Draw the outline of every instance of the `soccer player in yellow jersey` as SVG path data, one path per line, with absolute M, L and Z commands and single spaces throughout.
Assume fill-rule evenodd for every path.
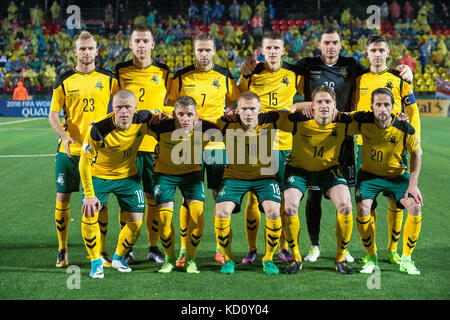
M 393 115 L 395 100 L 394 94 L 387 88 L 378 88 L 371 93 L 372 100 L 371 104 L 373 112 L 356 112 L 353 116 L 358 123 L 358 130 L 363 140 L 361 155 L 361 165 L 357 175 L 356 197 L 357 207 L 357 227 L 360 238 L 367 255 L 367 261 L 359 272 L 366 273 L 371 273 L 378 265 L 377 251 L 375 241 L 375 224 L 370 213 L 373 202 L 379 193 L 383 192 L 400 209 L 406 208 L 408 213 L 403 230 L 403 252 L 399 262 L 400 271 L 413 275 L 420 275 L 420 271 L 416 268 L 414 263 L 411 259 L 411 255 L 417 243 L 421 227 L 421 209 L 423 205 L 423 200 L 418 186 L 418 182 L 421 165 L 421 150 L 419 138 L 413 126 L 406 122 L 400 121 Z M 404 157 L 407 150 L 410 154 L 410 173 Z
M 240 93 L 235 81 L 229 70 L 214 64 L 213 59 L 216 51 L 215 44 L 215 39 L 211 34 L 201 33 L 194 38 L 194 51 L 196 60 L 195 64 L 188 66 L 178 71 L 174 74 L 168 99 L 168 105 L 172 105 L 178 97 L 186 95 L 193 97 L 197 104 L 198 117 L 203 120 L 212 121 L 223 116 L 225 108 L 232 106 L 237 99 Z M 222 176 L 225 164 L 225 153 L 223 143 L 211 143 L 206 148 L 204 152 L 204 158 L 207 177 L 208 188 L 212 190 L 213 199 L 215 199 Z M 189 216 L 187 208 L 183 205 L 180 211 L 181 247 L 178 265 L 182 266 L 185 252 L 187 235 L 186 231 L 188 226 Z M 223 258 L 217 245 L 216 252 L 216 260 L 223 263 Z
M 99 245 L 100 229 L 98 222 L 98 213 L 107 200 L 109 193 L 114 193 L 126 219 L 126 224 L 120 232 L 116 249 L 111 266 L 121 272 L 130 272 L 131 270 L 123 257 L 135 243 L 139 237 L 145 206 L 144 196 L 136 163 L 136 155 L 143 138 L 148 133 L 151 121 L 159 117 L 158 112 L 154 111 L 143 110 L 136 112 L 136 97 L 130 90 L 122 89 L 114 96 L 112 104 L 113 112 L 93 123 L 89 128 L 84 140 L 79 163 L 80 175 L 83 187 L 82 226 L 81 230 L 85 245 L 91 260 L 90 278 L 100 278 L 104 277 Z
M 262 39 L 262 53 L 265 59 L 264 63 L 258 64 L 253 72 L 247 76 L 241 75 L 238 85 L 241 92 L 250 91 L 256 93 L 260 98 L 262 112 L 268 112 L 282 109 L 293 104 L 294 97 L 299 90 L 301 78 L 293 65 L 282 61 L 282 57 L 285 53 L 283 35 L 277 32 L 269 32 L 264 35 Z M 260 223 L 260 213 L 258 207 L 258 201 L 253 193 L 249 193 L 245 213 L 246 229 L 248 245 L 249 250 L 246 257 L 242 258 L 242 263 L 252 263 L 256 261 L 257 257 L 256 241 Z M 281 184 L 284 177 L 285 161 L 292 148 L 292 135 L 288 132 L 278 131 L 274 146 L 274 150 L 279 150 L 280 167 L 277 176 L 277 180 Z M 292 258 L 287 248 L 287 243 L 282 232 L 279 250 L 279 258 L 286 262 L 292 262 Z
M 347 135 L 351 135 L 353 122 L 351 118 L 343 114 L 339 120 L 333 122 L 333 114 L 336 109 L 336 96 L 332 88 L 325 86 L 319 86 L 312 92 L 314 116 L 310 119 L 299 113 L 292 114 L 277 121 L 277 127 L 281 130 L 292 133 L 293 139 L 291 158 L 286 167 L 284 186 L 285 209 L 287 216 L 285 227 L 286 235 L 295 261 L 286 267 L 285 273 L 293 274 L 302 269 L 302 258 L 299 251 L 298 241 L 300 228 L 298 216 L 299 205 L 309 185 L 319 186 L 324 195 L 333 202 L 337 210 L 336 225 L 335 229 L 337 241 L 337 251 L 335 261 L 335 270 L 343 274 L 350 274 L 354 272 L 345 258 L 352 231 L 353 223 L 352 206 L 350 192 L 339 162 L 340 154 Z
M 106 115 L 110 98 L 119 89 L 116 77 L 110 72 L 95 66 L 95 58 L 98 52 L 96 42 L 90 32 L 82 31 L 74 42 L 74 52 L 77 58 L 77 65 L 57 78 L 54 88 L 49 116 L 50 125 L 60 138 L 60 142 L 56 158 L 55 178 L 56 182 L 56 202 L 55 217 L 59 246 L 56 267 L 66 267 L 68 263 L 68 250 L 67 243 L 70 215 L 70 203 L 71 193 L 79 191 L 80 180 L 78 166 L 82 143 L 88 128 L 89 123 Z M 105 239 L 107 223 L 107 212 L 106 207 L 100 213 L 100 220 L 102 224 L 101 254 L 104 259 L 105 266 L 111 266 L 105 250 Z M 62 109 L 64 114 L 64 119 L 62 124 L 59 119 L 59 114 Z
M 136 24 L 132 30 L 129 46 L 133 53 L 133 59 L 119 64 L 116 67 L 115 72 L 118 77 L 120 88 L 129 90 L 133 92 L 137 98 L 137 106 L 138 110 L 153 110 L 157 107 L 163 106 L 170 86 L 171 75 L 169 67 L 152 59 L 151 53 L 154 48 L 154 41 L 150 27 L 146 24 Z M 164 256 L 158 248 L 158 227 L 159 217 L 157 213 L 153 192 L 153 172 L 154 166 L 153 155 L 157 141 L 149 135 L 144 137 L 137 156 L 137 163 L 143 186 L 146 202 L 145 224 L 147 228 L 149 247 L 147 258 L 150 261 L 154 261 L 160 264 L 164 263 Z M 127 263 L 131 264 L 134 260 L 134 255 L 131 248 L 126 257 Z M 123 224 L 122 213 L 120 215 L 121 226 Z
M 354 103 L 357 111 L 371 111 L 371 96 L 373 91 L 378 88 L 386 88 L 392 92 L 394 97 L 394 113 L 401 112 L 407 114 L 409 117 L 411 125 L 415 128 L 417 137 L 420 142 L 420 120 L 418 107 L 414 96 L 412 83 L 401 78 L 399 72 L 387 66 L 386 61 L 390 53 L 388 44 L 384 37 L 380 36 L 372 36 L 368 38 L 366 54 L 370 62 L 370 69 L 356 80 L 356 88 L 354 98 Z M 389 261 L 394 264 L 400 264 L 400 257 L 397 252 L 397 245 L 401 230 L 403 218 L 403 210 L 397 207 L 394 202 L 388 201 L 388 239 L 387 256 Z M 363 139 L 359 136 L 357 137 L 358 153 L 357 170 L 361 162 L 360 152 Z M 374 200 L 372 214 L 375 222 L 376 220 L 376 203 Z M 367 261 L 363 257 L 362 262 Z
M 190 217 L 186 232 L 187 238 L 185 260 L 183 265 L 187 273 L 196 274 L 200 273 L 195 262 L 195 258 L 203 233 L 204 226 L 203 213 L 205 195 L 202 172 L 202 151 L 208 140 L 203 141 L 203 131 L 216 128 L 213 124 L 206 121 L 202 122 L 197 121 L 197 105 L 194 99 L 188 96 L 182 96 L 175 101 L 173 114 L 174 118 L 161 122 L 157 125 L 150 126 L 150 133 L 158 142 L 155 153 L 155 169 L 154 173 L 155 181 L 155 200 L 160 218 L 159 234 L 165 254 L 165 261 L 159 271 L 161 273 L 171 273 L 176 264 L 174 244 L 175 234 L 172 222 L 176 188 L 180 189 L 190 213 Z M 200 128 L 194 128 L 195 124 L 200 124 Z

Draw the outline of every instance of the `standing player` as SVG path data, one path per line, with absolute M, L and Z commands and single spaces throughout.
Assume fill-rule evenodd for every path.
M 295 66 L 281 61 L 281 59 L 284 54 L 284 47 L 283 34 L 276 32 L 271 32 L 264 35 L 262 41 L 262 53 L 265 59 L 265 63 L 258 64 L 254 71 L 250 74 L 245 76 L 241 76 L 238 83 L 241 92 L 250 91 L 256 93 L 260 98 L 262 112 L 268 112 L 282 109 L 293 104 L 295 94 L 298 93 L 301 77 L 296 71 Z M 253 193 L 249 193 L 245 213 L 246 229 L 248 245 L 249 250 L 247 256 L 241 261 L 244 263 L 252 263 L 256 261 L 257 255 L 256 241 L 260 223 L 260 214 L 258 206 L 258 201 Z M 281 186 L 284 177 L 284 171 L 286 159 L 292 148 L 292 135 L 287 132 L 279 131 L 273 149 L 279 151 L 279 170 L 277 174 L 277 180 Z M 279 258 L 286 262 L 291 262 L 292 258 L 287 248 L 287 243 L 282 232 L 282 238 L 280 239 Z
M 378 266 L 378 260 L 375 241 L 375 226 L 370 213 L 373 201 L 380 192 L 391 198 L 396 203 L 396 207 L 400 209 L 406 208 L 408 213 L 403 232 L 403 252 L 399 262 L 401 271 L 413 275 L 420 275 L 420 271 L 416 268 L 414 263 L 411 259 L 411 255 L 417 243 L 421 227 L 421 209 L 423 205 L 422 196 L 418 187 L 418 182 L 421 165 L 421 149 L 418 136 L 413 126 L 406 122 L 400 121 L 393 115 L 395 99 L 393 94 L 388 88 L 380 88 L 373 91 L 371 95 L 371 104 L 373 112 L 355 112 L 354 118 L 359 124 L 359 132 L 362 137 L 361 165 L 357 175 L 356 198 L 358 212 L 357 217 L 357 227 L 360 238 L 367 255 L 367 261 L 359 272 L 370 273 Z M 407 150 L 410 154 L 410 174 L 407 170 L 407 164 L 403 161 Z
M 49 117 L 50 124 L 59 137 L 60 141 L 56 158 L 56 200 L 55 219 L 59 245 L 56 267 L 66 267 L 68 263 L 68 248 L 67 243 L 70 215 L 70 203 L 71 193 L 79 191 L 80 178 L 78 167 L 81 151 L 82 143 L 87 131 L 90 122 L 106 115 L 110 98 L 119 89 L 116 77 L 110 72 L 95 66 L 95 58 L 98 53 L 96 41 L 89 32 L 84 31 L 79 34 L 74 43 L 74 53 L 77 58 L 77 65 L 72 69 L 59 76 L 54 87 Z M 105 251 L 105 240 L 107 221 L 107 212 L 106 207 L 99 214 L 99 220 L 102 224 L 101 253 L 105 266 L 111 266 L 110 261 Z M 62 124 L 59 119 L 59 113 L 62 109 L 64 113 L 64 120 Z
M 357 111 L 370 111 L 372 92 L 378 88 L 385 88 L 391 91 L 394 97 L 394 113 L 402 112 L 407 114 L 420 142 L 420 120 L 418 107 L 414 95 L 411 82 L 403 80 L 398 72 L 387 66 L 386 61 L 390 53 L 388 44 L 384 37 L 380 36 L 372 36 L 368 38 L 367 45 L 366 54 L 370 62 L 370 69 L 357 78 L 354 102 Z M 403 219 L 403 210 L 397 207 L 394 201 L 388 201 L 388 239 L 387 256 L 390 263 L 396 264 L 400 264 L 400 257 L 397 252 L 397 246 Z M 362 137 L 358 135 L 357 140 L 357 169 L 359 169 L 361 162 Z M 376 222 L 376 201 L 374 201 L 371 213 L 374 225 Z M 368 260 L 364 258 L 361 260 L 365 262 Z
M 121 272 L 130 272 L 131 268 L 126 263 L 124 256 L 135 243 L 139 237 L 145 206 L 144 196 L 141 183 L 136 164 L 136 156 L 142 140 L 149 130 L 150 121 L 158 117 L 155 112 L 144 110 L 136 112 L 136 98 L 130 90 L 121 90 L 114 96 L 112 106 L 113 112 L 93 123 L 89 128 L 84 140 L 79 163 L 81 180 L 83 185 L 83 200 L 82 235 L 91 260 L 90 278 L 100 278 L 104 277 L 99 245 L 97 240 L 100 236 L 100 230 L 98 222 L 98 212 L 106 203 L 109 193 L 114 193 L 123 212 L 126 222 L 119 235 L 116 249 L 111 266 Z
M 176 99 L 183 95 L 191 96 L 196 101 L 198 114 L 199 118 L 209 121 L 213 121 L 223 116 L 225 108 L 232 105 L 237 99 L 239 95 L 239 90 L 234 79 L 229 70 L 213 64 L 213 59 L 216 51 L 215 44 L 215 39 L 211 34 L 201 33 L 194 38 L 194 51 L 196 59 L 196 63 L 186 67 L 176 72 L 173 78 L 170 91 L 168 98 L 168 104 L 173 105 Z M 208 188 L 212 190 L 212 195 L 215 202 L 217 189 L 222 178 L 225 162 L 225 153 L 223 143 L 210 143 L 205 149 L 204 154 Z M 181 266 L 183 265 L 187 236 L 187 230 L 189 218 L 189 213 L 186 207 L 182 205 L 180 212 L 181 249 L 177 264 Z M 223 262 L 223 258 L 217 245 L 216 252 L 216 261 Z
M 338 30 L 331 28 L 327 28 L 321 32 L 318 44 L 318 48 L 321 52 L 321 57 L 308 57 L 299 61 L 297 65 L 303 81 L 301 90 L 303 90 L 305 101 L 312 101 L 311 96 L 312 91 L 318 86 L 325 85 L 330 87 L 335 90 L 336 94 L 337 110 L 347 112 L 352 111 L 352 100 L 355 88 L 355 84 L 356 78 L 364 72 L 364 68 L 353 58 L 340 56 L 339 53 L 342 47 L 340 36 Z M 320 223 L 322 213 L 321 206 L 322 193 L 318 187 L 311 186 L 308 191 L 308 195 L 306 207 L 306 218 L 308 231 L 312 246 L 304 260 L 313 262 L 316 261 L 320 254 L 320 245 L 319 241 Z M 353 137 L 347 137 L 343 146 L 340 161 L 345 176 L 349 186 L 355 186 L 355 163 Z M 412 73 L 408 66 L 398 66 L 401 70 L 402 77 L 408 80 L 412 81 Z M 247 61 L 241 69 L 243 74 L 249 74 L 254 64 L 252 61 Z M 353 259 L 347 250 L 347 260 L 352 263 Z
M 291 160 L 286 166 L 284 184 L 285 210 L 288 217 L 286 227 L 287 236 L 295 260 L 285 269 L 285 273 L 297 273 L 302 267 L 302 260 L 299 250 L 298 241 L 300 227 L 298 217 L 299 204 L 309 185 L 317 185 L 326 198 L 331 199 L 337 209 L 336 224 L 337 251 L 335 261 L 335 270 L 343 274 L 350 274 L 354 272 L 346 260 L 346 252 L 352 234 L 353 222 L 352 208 L 350 192 L 339 162 L 339 157 L 347 136 L 352 132 L 352 119 L 348 116 L 342 115 L 340 120 L 333 122 L 333 114 L 336 109 L 336 96 L 334 90 L 326 86 L 319 86 L 312 93 L 314 116 L 312 120 L 299 113 L 294 113 L 277 121 L 277 128 L 292 133 L 293 137 Z
M 151 58 L 151 53 L 154 48 L 154 42 L 150 27 L 146 24 L 136 24 L 132 30 L 129 46 L 133 53 L 133 59 L 117 65 L 115 72 L 118 77 L 120 88 L 129 90 L 133 92 L 137 98 L 137 106 L 138 110 L 153 110 L 164 105 L 166 96 L 170 86 L 170 70 L 167 65 L 159 63 Z M 153 173 L 154 165 L 153 154 L 157 143 L 153 136 L 147 135 L 143 140 L 137 155 L 137 166 L 142 180 L 146 203 L 145 223 L 147 228 L 149 247 L 147 258 L 150 261 L 154 261 L 160 264 L 164 263 L 164 256 L 158 248 L 158 226 L 159 218 L 154 200 L 153 187 Z M 134 260 L 134 255 L 131 248 L 126 260 L 131 264 Z M 124 219 L 120 218 L 122 226 Z

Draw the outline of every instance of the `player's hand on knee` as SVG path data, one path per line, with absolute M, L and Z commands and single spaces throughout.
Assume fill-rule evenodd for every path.
M 418 187 L 416 186 L 409 186 L 405 194 L 404 198 L 407 199 L 408 199 L 409 195 L 412 195 L 415 202 L 415 203 L 421 205 L 419 206 L 423 206 L 423 200 L 422 195 Z
M 83 199 L 82 212 L 85 217 L 88 218 L 94 217 L 95 213 L 100 211 L 102 207 L 100 201 L 96 198 L 98 197 L 93 197 L 91 198 L 85 198 Z
M 250 75 L 254 70 L 256 66 L 256 61 L 253 59 L 245 60 L 240 69 L 240 73 L 243 75 Z
M 395 68 L 395 70 L 399 71 L 401 76 L 403 80 L 410 82 L 414 81 L 413 80 L 413 73 L 411 69 L 408 65 L 404 65 L 402 64 Z

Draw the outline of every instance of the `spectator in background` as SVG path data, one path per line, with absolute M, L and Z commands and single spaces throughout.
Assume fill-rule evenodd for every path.
M 271 2 L 268 6 L 269 20 L 273 20 L 275 17 L 275 10 Z
M 342 25 L 346 27 L 349 26 L 351 18 L 350 8 L 348 8 L 344 10 L 341 15 L 341 19 L 340 21 Z
M 154 8 L 151 1 L 147 1 L 147 2 L 144 8 L 144 15 L 147 16 L 152 12 L 154 11 Z
M 398 61 L 398 64 L 402 64 L 407 65 L 410 67 L 411 71 L 414 71 L 414 69 L 417 63 L 414 59 L 413 60 L 407 52 L 402 59 Z
M 211 16 L 212 20 L 216 23 L 220 23 L 225 11 L 225 8 L 223 4 L 218 0 L 216 0 L 211 12 Z
M 228 9 L 231 21 L 232 25 L 239 24 L 240 6 L 237 0 L 233 0 L 233 2 Z
M 13 94 L 13 100 L 27 100 L 29 99 L 27 90 L 23 85 L 22 81 L 20 81 L 17 83 L 17 87 L 14 89 Z
M 154 10 L 150 12 L 147 17 L 146 20 L 147 25 L 151 27 L 155 22 L 155 21 L 157 10 Z
M 105 7 L 105 12 L 104 10 L 105 15 L 104 22 L 106 26 L 108 26 L 114 22 L 114 13 L 111 2 Z
M 267 10 L 267 6 L 266 8 L 264 1 L 260 1 L 256 7 L 255 10 L 255 15 L 257 15 L 262 18 L 264 18 L 265 14 Z
M 56 0 L 54 0 L 52 5 L 50 9 L 52 19 L 55 23 L 59 23 L 60 16 L 61 10 L 61 8 Z
M 252 12 L 253 12 L 251 8 L 247 3 L 245 0 L 240 8 L 240 21 L 242 25 L 246 24 L 250 24 L 249 23 L 252 16 Z
M 188 17 L 190 21 L 191 24 L 194 24 L 194 20 L 197 20 L 197 17 L 199 13 L 199 11 L 196 5 L 192 2 L 191 1 L 190 7 L 188 9 Z
M 39 7 L 39 4 L 36 4 L 34 8 L 31 11 L 31 22 L 33 26 L 41 26 L 44 18 L 44 14 L 43 10 Z
M 29 8 L 25 3 L 24 1 L 21 1 L 20 5 L 18 10 L 19 20 L 24 22 L 28 20 L 30 20 L 30 12 Z
M 409 1 L 406 1 L 403 7 L 403 19 L 405 22 L 409 19 L 411 22 L 414 18 L 414 9 L 410 3 Z
M 208 0 L 205 0 L 204 3 L 201 8 L 202 15 L 203 21 L 204 24 L 209 25 L 211 22 L 211 13 L 212 9 L 210 5 L 209 4 Z
M 380 9 L 381 18 L 381 22 L 383 23 L 388 19 L 389 15 L 389 7 L 386 1 L 384 1 L 381 6 Z
M 395 25 L 400 17 L 400 7 L 396 0 L 393 0 L 393 1 L 389 7 L 389 10 L 391 21 Z
M 10 4 L 7 9 L 8 16 L 8 20 L 12 21 L 13 20 L 18 18 L 18 8 L 13 0 L 12 2 L 11 0 Z

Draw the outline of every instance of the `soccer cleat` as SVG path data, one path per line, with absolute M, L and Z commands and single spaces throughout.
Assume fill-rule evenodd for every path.
M 113 257 L 112 263 L 112 267 L 116 269 L 120 272 L 131 272 L 132 270 L 128 265 L 125 259 L 125 258 L 120 256 L 115 253 Z
M 286 274 L 294 274 L 298 273 L 298 271 L 302 270 L 302 261 L 299 261 L 295 260 L 287 266 L 285 267 L 284 272 Z
M 375 269 L 379 268 L 378 263 L 378 258 L 376 254 L 372 254 L 374 255 L 367 255 L 367 261 L 363 266 L 360 271 L 360 273 L 364 273 L 367 274 L 372 273 Z
M 266 274 L 270 275 L 275 274 L 279 274 L 279 270 L 273 262 L 272 260 L 266 260 L 262 262 L 263 266 L 263 269 Z
M 358 260 L 359 263 L 362 264 L 366 264 L 368 261 L 368 254 L 365 255 Z
M 312 245 L 309 251 L 307 256 L 303 259 L 306 261 L 313 262 L 317 261 L 317 260 L 320 255 L 320 245 Z
M 342 274 L 353 274 L 353 270 L 350 266 L 346 260 L 341 260 L 343 261 L 335 261 L 335 270 L 338 272 Z
M 278 255 L 279 259 L 280 259 L 286 263 L 291 263 L 293 261 L 292 257 L 290 253 L 287 249 L 283 249 L 279 251 Z
M 94 279 L 103 279 L 104 277 L 104 273 L 102 259 L 100 258 L 92 261 L 91 262 L 91 266 L 90 277 Z
M 56 264 L 56 267 L 59 268 L 63 268 L 68 266 L 69 262 L 69 257 L 67 251 L 64 249 L 63 249 L 59 251 L 58 252 Z
M 175 257 L 173 256 L 165 256 L 165 261 L 162 265 L 159 271 L 158 269 L 159 274 L 160 273 L 167 273 L 165 274 L 171 273 L 175 266 Z
M 388 260 L 391 264 L 400 264 L 400 259 L 401 259 L 399 255 L 396 250 L 391 250 L 387 252 L 387 256 Z
M 258 255 L 257 254 L 257 250 L 255 249 L 251 249 L 253 250 L 249 250 L 246 256 L 242 259 L 242 263 L 246 264 L 250 264 L 254 263 L 257 259 Z
M 223 274 L 234 274 L 235 272 L 235 262 L 232 260 L 225 260 L 224 263 L 221 268 L 220 272 Z
M 219 248 L 217 251 L 216 249 L 215 260 L 218 262 L 224 264 L 225 260 L 225 257 L 221 252 Z
M 103 266 L 104 267 L 112 267 L 112 260 L 111 260 L 106 252 L 101 252 L 101 258 Z
M 180 253 L 178 258 L 176 262 L 176 266 L 179 267 L 183 267 L 185 263 L 185 261 L 186 249 L 184 248 L 183 247 L 180 251 Z
M 192 259 L 186 259 L 185 265 L 184 267 L 187 273 L 190 274 L 198 274 L 201 272 L 198 269 L 196 264 L 194 260 Z
M 147 256 L 147 260 L 149 261 L 153 261 L 159 264 L 163 264 L 165 262 L 165 258 L 163 254 L 159 249 L 158 247 L 149 247 L 149 251 Z
M 420 275 L 420 271 L 415 267 L 415 263 L 412 261 L 410 256 L 402 256 L 400 260 L 400 271 L 402 272 L 406 272 L 410 275 Z
M 131 249 L 126 253 L 124 258 L 126 263 L 129 264 L 133 264 L 135 261 L 135 257 L 134 253 L 133 248 L 129 248 Z
M 348 250 L 347 250 L 345 258 L 346 261 L 350 263 L 354 262 L 354 258 L 353 258 Z

